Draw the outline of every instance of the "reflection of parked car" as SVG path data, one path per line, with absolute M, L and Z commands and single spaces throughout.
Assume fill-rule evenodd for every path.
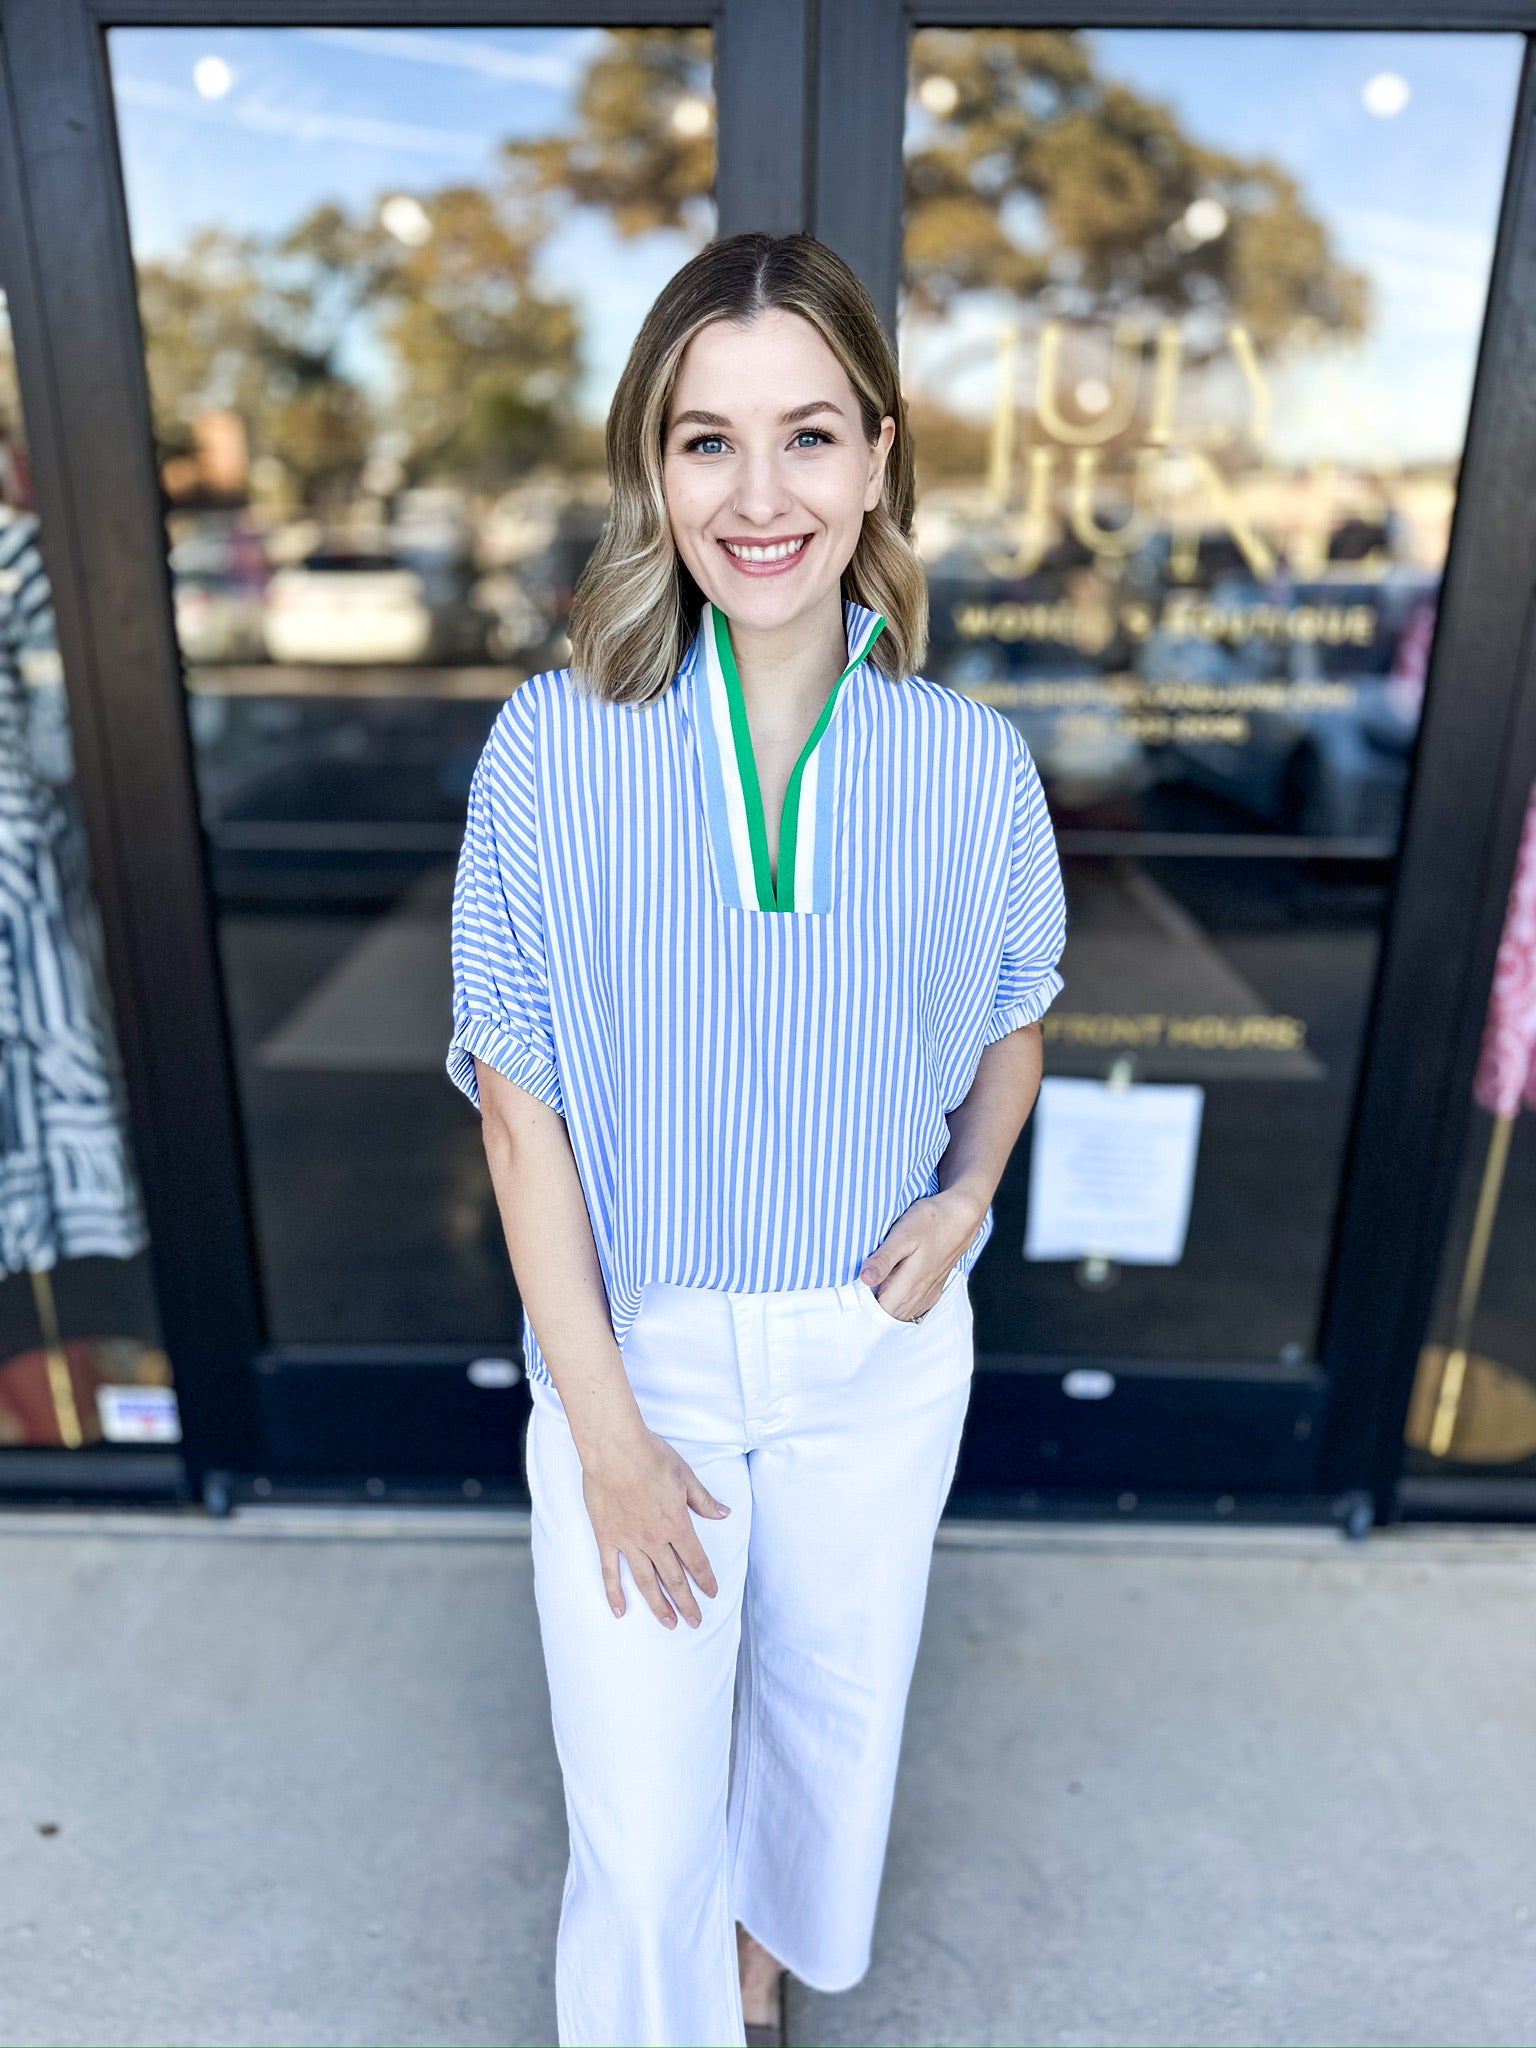
M 261 537 L 249 528 L 209 518 L 177 539 L 169 552 L 177 640 L 183 657 L 188 663 L 243 662 L 263 659 L 264 587 L 268 573 Z
M 1141 671 L 1148 680 L 1206 681 L 1216 686 L 1264 681 L 1348 684 L 1349 703 L 1273 708 L 1233 701 L 1247 722 L 1242 741 L 1174 741 L 1168 752 L 1185 778 L 1236 802 L 1274 829 L 1308 836 L 1394 840 L 1401 820 L 1438 590 L 1438 576 L 1399 568 L 1370 581 L 1331 578 L 1268 590 L 1251 583 L 1212 593 L 1219 603 L 1237 608 L 1278 603 L 1287 608 L 1367 606 L 1376 618 L 1371 639 L 1328 646 L 1297 638 L 1270 644 L 1251 639 L 1240 649 L 1157 634 L 1145 646 Z
M 412 663 L 426 660 L 483 659 L 487 621 L 469 595 L 474 574 L 466 560 L 455 553 L 423 550 L 367 551 L 337 547 L 315 550 L 297 564 L 277 572 L 268 587 L 264 631 L 267 650 L 273 660 L 288 663 Z
M 232 580 L 219 571 L 198 569 L 175 572 L 173 590 L 176 633 L 182 657 L 190 663 L 241 662 L 261 659 L 265 651 L 263 630 L 264 600 L 260 590 Z
M 475 587 L 475 600 L 489 615 L 487 643 L 489 654 L 498 661 L 515 661 L 547 646 L 558 629 L 547 606 L 537 602 L 528 576 L 503 565 L 484 576 Z

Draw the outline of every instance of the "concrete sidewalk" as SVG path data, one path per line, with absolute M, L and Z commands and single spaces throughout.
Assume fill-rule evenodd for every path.
M 1536 1534 L 1418 1529 L 1351 1544 L 1329 1531 L 1026 1526 L 998 1533 L 960 1523 L 942 1531 L 911 1711 L 874 1967 L 861 1987 L 836 1999 L 793 1993 L 790 2037 L 800 2043 L 1511 2043 L 1536 2042 Z M 138 1514 L 0 1513 L 0 2041 L 9 2044 L 553 2043 L 552 1949 L 566 1846 L 525 1544 L 517 1516 L 261 1510 L 224 1523 Z

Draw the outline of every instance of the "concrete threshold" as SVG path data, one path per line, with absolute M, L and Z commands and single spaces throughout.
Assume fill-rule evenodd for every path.
M 940 1523 L 938 1549 L 1188 1556 L 1336 1557 L 1349 1560 L 1494 1558 L 1536 1565 L 1536 1526 L 1433 1522 L 1388 1525 L 1355 1542 L 1330 1524 L 1226 1524 L 1201 1522 L 997 1519 L 957 1517 Z M 207 1541 L 272 1540 L 338 1540 L 361 1542 L 527 1543 L 531 1516 L 525 1508 L 421 1507 L 285 1503 L 242 1503 L 222 1518 L 197 1510 L 8 1508 L 0 1511 L 0 1538 L 80 1535 Z

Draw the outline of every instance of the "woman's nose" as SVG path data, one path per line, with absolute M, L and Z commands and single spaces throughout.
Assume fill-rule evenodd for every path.
M 782 515 L 793 500 L 775 454 L 749 455 L 744 457 L 737 475 L 734 508 L 746 522 L 765 525 Z

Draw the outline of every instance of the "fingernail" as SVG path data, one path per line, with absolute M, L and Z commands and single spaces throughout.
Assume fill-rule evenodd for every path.
M 696 1618 L 690 1618 L 689 1626 L 696 1628 L 701 1625 L 701 1617 Z

